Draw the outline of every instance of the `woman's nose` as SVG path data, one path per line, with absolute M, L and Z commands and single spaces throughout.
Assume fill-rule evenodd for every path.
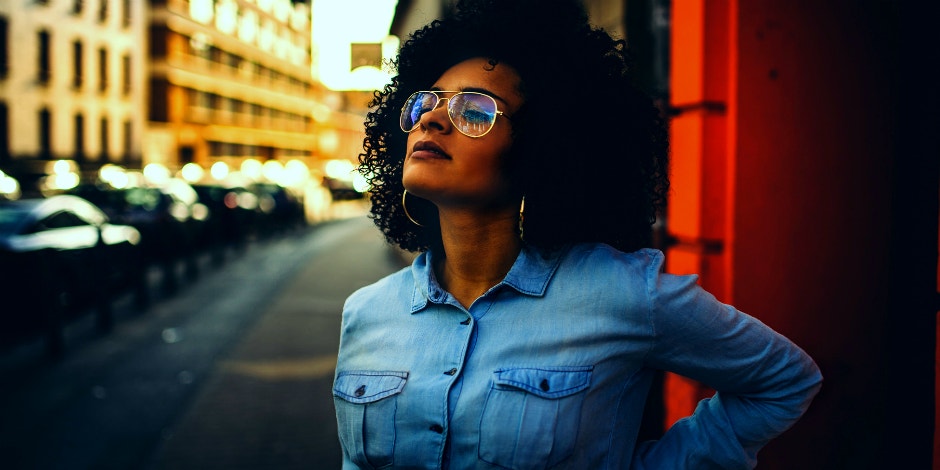
M 419 123 L 423 129 L 433 129 L 439 132 L 449 132 L 452 126 L 448 116 L 447 103 L 444 102 L 448 99 L 447 98 L 443 98 L 438 101 L 433 109 L 424 113 L 419 119 Z

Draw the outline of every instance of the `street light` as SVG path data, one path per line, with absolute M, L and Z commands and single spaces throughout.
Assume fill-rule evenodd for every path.
M 190 183 L 197 183 L 201 181 L 204 176 L 205 171 L 198 163 L 190 162 L 183 166 L 180 171 L 180 175 L 182 178 Z
M 21 192 L 19 184 L 17 180 L 1 171 L 0 172 L 0 196 L 10 200 L 15 200 L 20 198 Z
M 214 179 L 221 181 L 225 179 L 228 175 L 230 170 L 228 166 L 225 162 L 219 161 L 213 164 L 210 168 L 210 173 Z

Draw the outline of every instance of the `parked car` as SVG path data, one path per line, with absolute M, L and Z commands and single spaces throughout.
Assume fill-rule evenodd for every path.
M 231 249 L 237 251 L 244 247 L 245 243 L 256 236 L 257 226 L 260 212 L 258 198 L 254 193 L 243 187 L 228 187 L 212 184 L 195 184 L 193 186 L 201 203 L 208 207 L 208 218 L 198 243 L 201 249 L 210 251 L 214 254 L 217 261 L 224 259 L 225 252 Z
M 344 200 L 356 200 L 364 198 L 365 194 L 356 189 L 351 180 L 333 178 L 329 177 L 323 177 L 323 185 L 330 190 L 333 200 L 339 201 Z
M 259 197 L 259 207 L 263 213 L 260 230 L 265 234 L 272 234 L 299 228 L 305 224 L 305 220 L 303 202 L 298 196 L 282 186 L 270 183 L 254 183 L 248 188 Z
M 93 308 L 97 310 L 97 323 L 100 330 L 109 330 L 111 326 L 111 303 L 119 293 L 145 288 L 139 245 L 141 238 L 140 232 L 131 226 L 110 223 L 105 213 L 87 200 L 72 195 L 59 195 L 46 198 L 34 198 L 0 202 L 0 315 L 4 324 L 0 328 L 0 340 L 5 344 L 43 333 L 47 335 L 49 352 L 60 353 L 63 346 L 62 327 L 71 319 Z
M 204 229 L 208 208 L 199 202 L 195 190 L 185 182 L 174 180 L 173 184 L 162 187 L 148 186 L 137 186 L 119 189 L 99 184 L 83 184 L 71 189 L 69 193 L 86 199 L 99 206 L 114 222 L 135 227 L 141 234 L 141 245 L 145 264 L 158 266 L 163 271 L 163 286 L 165 291 L 172 292 L 178 287 L 177 264 L 184 261 L 188 274 L 194 274 L 196 267 L 195 258 L 200 231 Z

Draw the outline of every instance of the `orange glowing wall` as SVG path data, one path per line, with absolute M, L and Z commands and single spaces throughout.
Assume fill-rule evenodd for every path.
M 896 209 L 904 182 L 897 175 L 910 167 L 898 164 L 901 121 L 906 119 L 898 109 L 897 32 L 892 2 L 729 0 L 673 0 L 671 21 L 670 104 L 677 114 L 671 119 L 672 184 L 666 227 L 676 244 L 667 249 L 667 270 L 676 273 L 701 273 L 700 284 L 719 298 L 756 317 L 802 346 L 822 368 L 826 383 L 809 412 L 796 426 L 766 447 L 760 454 L 760 469 L 877 468 L 894 444 L 916 448 L 915 461 L 924 462 L 924 421 L 933 426 L 933 394 L 924 402 L 923 380 L 901 371 L 899 364 L 930 365 L 928 387 L 933 387 L 934 338 L 927 358 L 905 356 L 906 341 L 923 341 L 922 328 L 898 320 L 912 314 L 898 305 L 907 271 L 898 259 L 928 255 L 933 245 L 898 247 L 908 221 Z M 705 385 L 672 374 L 665 379 L 666 426 L 691 412 L 697 400 L 712 393 Z M 895 430 L 892 425 L 906 419 L 919 425 Z
M 727 137 L 729 133 L 727 111 L 729 76 L 728 2 L 724 1 L 698 1 L 678 0 L 673 3 L 671 75 L 671 107 L 679 112 L 670 120 L 670 142 L 672 155 L 671 192 L 669 201 L 668 220 L 669 233 L 676 242 L 667 252 L 667 271 L 682 274 L 701 274 L 701 284 L 722 301 L 730 302 L 727 280 L 727 184 Z M 677 375 L 666 373 L 665 380 L 666 426 L 689 414 L 698 400 L 712 393 L 707 388 Z

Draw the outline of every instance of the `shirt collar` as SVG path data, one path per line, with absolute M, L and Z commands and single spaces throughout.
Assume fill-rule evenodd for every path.
M 520 252 L 512 267 L 503 280 L 496 286 L 505 285 L 522 294 L 537 297 L 544 296 L 548 285 L 551 280 L 568 248 L 553 250 L 543 250 L 525 245 Z M 432 252 L 422 252 L 412 263 L 412 273 L 414 277 L 414 288 L 412 306 L 412 313 L 416 313 L 427 306 L 428 302 L 437 303 L 443 303 L 447 294 L 440 286 L 434 274 L 433 266 L 434 262 Z

